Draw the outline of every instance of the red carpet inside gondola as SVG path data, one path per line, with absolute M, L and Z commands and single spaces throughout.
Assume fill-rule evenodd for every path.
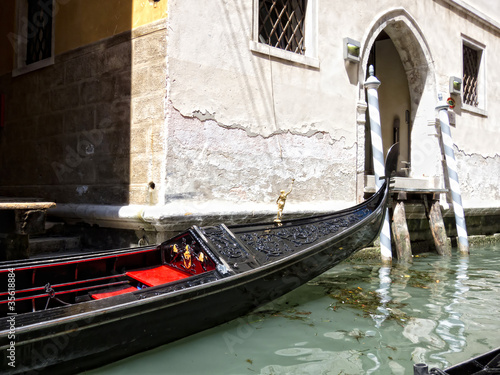
M 182 279 L 190 276 L 189 274 L 173 268 L 166 266 L 162 266 L 154 268 L 145 270 L 127 272 L 126 275 L 148 286 L 152 286 L 159 285 L 170 282 Z

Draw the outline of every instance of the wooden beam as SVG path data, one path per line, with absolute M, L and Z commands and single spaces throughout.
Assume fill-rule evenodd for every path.
M 393 214 L 392 230 L 394 238 L 396 249 L 398 259 L 404 262 L 411 263 L 412 261 L 412 254 L 409 231 L 407 226 L 405 210 L 404 202 L 400 201 L 396 203 Z
M 444 223 L 439 202 L 440 201 L 435 200 L 432 204 L 429 211 L 429 222 L 430 228 L 438 254 L 445 256 L 451 256 L 451 241 L 448 240 Z

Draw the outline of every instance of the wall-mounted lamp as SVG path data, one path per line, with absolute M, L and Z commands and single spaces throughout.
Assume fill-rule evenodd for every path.
M 360 49 L 361 45 L 360 42 L 347 37 L 343 39 L 344 55 L 344 60 L 345 60 L 357 63 L 360 61 Z
M 451 76 L 449 82 L 449 88 L 450 94 L 454 94 L 459 95 L 461 94 L 462 84 L 462 79 L 457 77 L 455 77 Z

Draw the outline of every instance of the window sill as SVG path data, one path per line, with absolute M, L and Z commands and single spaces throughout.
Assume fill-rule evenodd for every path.
M 266 56 L 271 56 L 280 59 L 296 63 L 314 68 L 319 69 L 320 65 L 319 60 L 315 58 L 309 56 L 301 55 L 288 51 L 277 48 L 261 43 L 256 42 L 252 40 L 249 47 L 251 51 L 257 53 L 262 54 Z
M 22 66 L 13 70 L 12 72 L 12 76 L 15 77 L 21 75 L 52 65 L 54 65 L 55 61 L 54 57 L 52 56 L 50 57 L 45 59 L 28 65 Z
M 471 106 L 463 103 L 461 109 L 466 112 L 473 114 L 480 115 L 478 116 L 488 117 L 488 114 L 486 110 L 484 109 L 479 108 Z

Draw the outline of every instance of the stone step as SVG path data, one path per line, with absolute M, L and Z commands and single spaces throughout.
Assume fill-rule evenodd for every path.
M 41 254 L 56 252 L 69 251 L 73 251 L 80 250 L 81 248 L 80 238 L 75 236 L 70 237 L 68 236 L 65 237 L 61 236 L 53 236 L 49 237 L 30 238 L 29 242 L 30 244 L 30 256 Z

